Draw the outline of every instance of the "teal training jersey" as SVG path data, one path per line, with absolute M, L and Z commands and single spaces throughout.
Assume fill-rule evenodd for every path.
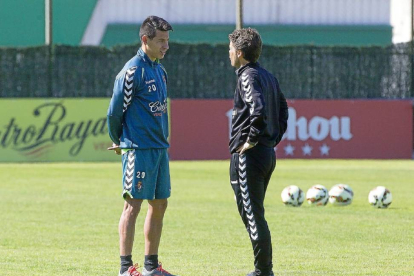
M 112 98 L 107 113 L 107 119 L 109 134 L 112 141 L 123 149 L 134 149 L 169 148 L 168 137 L 169 133 L 168 122 L 167 99 L 167 74 L 164 68 L 158 61 L 151 61 L 141 48 L 139 49 L 136 56 L 129 60 L 117 76 L 115 80 Z

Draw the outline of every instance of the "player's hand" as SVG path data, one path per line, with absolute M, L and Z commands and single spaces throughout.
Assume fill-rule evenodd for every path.
M 242 154 L 249 149 L 253 148 L 255 145 L 248 142 L 245 142 L 237 151 L 240 153 L 238 154 Z
M 121 155 L 121 148 L 120 150 L 119 145 L 117 145 L 114 143 L 111 145 L 113 146 L 106 149 L 110 150 L 114 150 L 115 154 L 120 155 Z

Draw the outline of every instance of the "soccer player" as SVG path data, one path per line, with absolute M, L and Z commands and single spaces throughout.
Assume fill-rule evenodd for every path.
M 234 106 L 232 116 L 231 136 L 229 146 L 231 154 L 230 169 L 230 181 L 235 194 L 239 213 L 250 237 L 253 249 L 255 270 L 246 276 L 273 276 L 272 251 L 271 238 L 269 228 L 264 216 L 265 211 L 263 205 L 267 187 L 276 163 L 276 158 L 274 148 L 280 141 L 287 128 L 288 108 L 286 100 L 280 89 L 277 79 L 257 62 L 262 50 L 262 41 L 260 35 L 255 29 L 248 28 L 233 31 L 229 36 L 229 56 L 232 66 L 238 68 L 236 72 L 238 79 L 234 97 Z
M 132 256 L 136 219 L 139 213 L 143 200 L 148 200 L 148 210 L 144 225 L 145 247 L 145 260 L 142 275 L 167 276 L 173 275 L 162 268 L 158 260 L 158 251 L 163 223 L 163 219 L 167 206 L 167 200 L 171 192 L 168 151 L 169 146 L 168 139 L 167 88 L 167 73 L 159 61 L 164 57 L 169 47 L 169 32 L 173 27 L 165 20 L 156 16 L 148 16 L 141 25 L 139 33 L 141 41 L 141 46 L 136 55 L 129 60 L 117 76 L 114 84 L 113 95 L 108 109 L 107 118 L 110 138 L 113 142 L 111 149 L 118 154 L 122 154 L 123 176 L 122 182 L 123 186 L 124 207 L 119 223 L 120 251 L 121 266 L 119 276 L 142 276 L 133 265 Z

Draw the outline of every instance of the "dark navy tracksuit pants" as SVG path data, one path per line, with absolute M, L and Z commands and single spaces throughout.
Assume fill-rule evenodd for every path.
M 267 187 L 276 164 L 276 158 L 274 149 L 259 144 L 240 155 L 237 152 L 232 154 L 230 166 L 230 181 L 236 197 L 238 210 L 249 235 L 253 247 L 255 271 L 257 275 L 268 276 L 272 270 L 272 248 L 271 237 L 268 225 L 265 219 L 264 200 Z

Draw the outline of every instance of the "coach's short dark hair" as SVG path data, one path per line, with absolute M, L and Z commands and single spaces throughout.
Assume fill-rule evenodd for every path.
M 139 35 L 141 40 L 145 34 L 148 38 L 153 39 L 156 35 L 156 30 L 164 31 L 168 31 L 173 30 L 171 25 L 165 20 L 162 18 L 155 16 L 150 16 L 145 19 L 140 28 Z
M 244 55 L 244 59 L 250 62 L 257 62 L 260 56 L 262 49 L 262 41 L 260 35 L 256 29 L 250 28 L 246 28 L 242 29 L 239 29 L 232 32 L 229 36 L 230 41 L 231 41 L 236 49 L 242 51 Z

